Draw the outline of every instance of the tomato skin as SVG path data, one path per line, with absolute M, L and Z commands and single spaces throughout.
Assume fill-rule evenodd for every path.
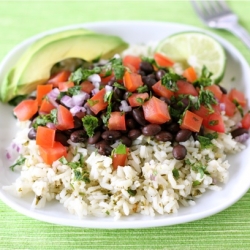
M 220 102 L 224 104 L 225 106 L 225 114 L 230 117 L 234 116 L 234 115 L 236 111 L 236 105 L 229 99 L 228 95 L 224 94 L 223 94 L 220 100 Z
M 49 147 L 45 147 L 39 146 L 39 149 L 40 155 L 45 163 L 49 165 L 52 165 L 53 162 L 59 159 L 64 156 L 65 157 L 67 156 L 67 152 L 66 147 L 65 147 L 59 142 L 55 141 L 53 147 L 47 148 Z
M 61 82 L 67 82 L 71 74 L 71 72 L 66 70 L 65 70 L 63 71 L 62 71 L 54 75 L 49 79 L 47 83 L 50 84 L 51 84 L 55 87 L 58 87 L 58 83 Z
M 194 132 L 199 132 L 202 124 L 203 118 L 188 110 L 185 113 L 181 123 L 180 128 L 184 129 L 188 129 Z
M 69 88 L 74 87 L 74 82 L 68 81 L 66 82 L 59 82 L 58 85 L 58 89 L 61 91 L 65 91 L 63 92 L 68 91 Z
M 197 80 L 197 76 L 195 71 L 193 67 L 191 67 L 187 68 L 185 71 L 184 69 L 183 75 L 187 80 L 187 81 L 192 83 Z
M 250 127 L 250 113 L 249 112 L 245 114 L 241 121 L 242 127 L 246 129 L 249 129 Z
M 133 72 L 135 72 L 139 70 L 141 61 L 142 61 L 140 57 L 131 55 L 126 55 L 123 59 L 123 64 L 124 66 L 129 68 Z
M 171 118 L 168 111 L 168 105 L 163 101 L 153 96 L 153 97 L 142 105 L 143 110 L 145 119 L 149 122 L 155 124 L 162 124 L 170 120 Z
M 139 103 L 141 102 L 136 99 L 139 98 L 140 98 L 144 103 L 145 99 L 149 98 L 149 97 L 148 93 L 133 93 L 129 98 L 128 96 L 128 101 L 131 107 L 135 107 L 143 105 L 141 104 L 143 103 Z
M 203 119 L 203 125 L 208 129 L 221 133 L 225 133 L 225 126 L 222 117 L 219 113 L 215 112 L 211 114 L 205 119 Z
M 244 93 L 240 92 L 242 91 L 237 90 L 234 88 L 232 89 L 231 90 L 228 95 L 229 98 L 232 102 L 235 101 L 241 105 L 243 107 L 245 107 L 247 102 L 245 97 Z
M 127 158 L 127 154 L 114 154 L 112 157 L 112 162 L 113 168 L 115 171 L 118 167 L 119 166 L 125 166 L 126 164 Z
M 221 90 L 218 85 L 212 84 L 214 85 L 212 85 L 205 87 L 205 90 L 208 90 L 212 92 L 216 98 L 216 99 L 220 101 L 222 97 L 223 94 Z
M 176 84 L 177 84 L 178 89 L 175 93 L 176 96 L 181 95 L 187 95 L 198 96 L 198 93 L 194 86 L 190 83 L 186 81 L 180 80 L 178 80 Z
M 174 63 L 171 59 L 164 55 L 160 53 L 156 53 L 154 54 L 154 58 L 155 60 L 157 65 L 161 67 L 171 67 L 175 64 Z
M 83 82 L 82 82 L 80 86 L 81 86 L 81 90 L 89 94 L 90 94 L 93 89 L 95 88 L 93 84 L 89 81 L 85 81 Z
M 108 106 L 108 102 L 106 102 L 105 103 L 104 98 L 106 91 L 104 87 L 103 89 L 102 89 L 91 98 L 90 101 L 94 103 L 93 105 L 89 105 L 92 112 L 94 112 L 94 114 L 98 114 L 101 110 L 103 110 Z
M 51 91 L 53 86 L 51 85 L 53 84 L 48 84 L 44 85 L 38 85 L 37 88 L 36 98 L 38 102 L 39 107 L 40 106 L 44 97 Z
M 126 71 L 123 78 L 124 84 L 124 85 L 129 92 L 133 92 L 138 89 L 137 88 L 142 86 L 144 85 L 142 81 L 141 75 L 140 75 L 136 73 L 131 73 L 127 71 Z
M 193 108 L 192 112 L 204 119 L 206 119 L 211 113 L 211 111 L 204 105 L 200 105 L 200 108 L 198 110 L 194 109 Z M 216 105 L 212 105 L 213 110 L 212 111 L 216 113 L 220 114 L 220 108 L 218 104 Z
M 65 107 L 61 105 L 59 105 L 57 109 L 57 123 L 56 128 L 60 130 L 66 130 L 74 128 L 74 123 L 73 116 L 69 110 Z
M 37 113 L 38 109 L 38 102 L 37 100 L 27 99 L 29 100 L 24 100 L 17 105 L 13 110 L 16 117 L 21 121 L 25 121 L 30 119 Z
M 50 113 L 51 110 L 55 109 L 54 105 L 50 103 L 50 102 L 49 100 L 45 98 L 46 99 L 43 99 L 40 107 L 39 112 L 44 113 L 48 113 L 46 114 Z
M 108 122 L 108 126 L 109 130 L 126 130 L 126 126 L 125 115 L 124 113 L 117 111 L 113 111 L 115 112 L 111 112 L 110 117 Z
M 152 88 L 155 94 L 161 97 L 164 97 L 170 99 L 174 94 L 174 92 L 173 92 L 163 85 L 162 85 L 161 81 L 159 81 L 153 85 Z
M 37 131 L 36 140 L 36 144 L 40 146 L 48 148 L 52 148 L 55 142 L 55 135 L 56 131 L 55 129 L 51 129 L 46 127 L 38 126 Z

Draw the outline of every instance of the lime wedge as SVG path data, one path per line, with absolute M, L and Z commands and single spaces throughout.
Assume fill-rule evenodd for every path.
M 202 67 L 206 66 L 209 71 L 213 73 L 212 79 L 215 83 L 219 83 L 224 76 L 226 61 L 226 57 L 225 52 L 223 48 L 219 42 L 210 36 L 200 32 L 181 32 L 168 37 L 161 41 L 156 48 L 156 52 L 159 52 L 164 54 L 175 62 L 181 65 L 181 68 L 184 69 L 189 66 L 193 66 L 197 72 L 198 76 L 201 74 Z

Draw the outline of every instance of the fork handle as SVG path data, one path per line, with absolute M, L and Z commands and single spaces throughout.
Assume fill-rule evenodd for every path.
M 247 30 L 242 27 L 242 26 L 237 23 L 233 24 L 235 25 L 231 25 L 224 28 L 226 29 L 232 33 L 236 36 L 240 38 L 250 50 L 250 35 Z

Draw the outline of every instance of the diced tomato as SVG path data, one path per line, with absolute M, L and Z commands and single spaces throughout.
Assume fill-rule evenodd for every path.
M 249 112 L 245 114 L 241 121 L 242 127 L 246 129 L 249 129 L 250 127 L 250 113 Z
M 217 103 L 216 105 L 212 105 L 212 110 L 210 109 L 204 105 L 200 105 L 200 108 L 198 110 L 194 109 L 193 108 L 192 112 L 201 117 L 204 119 L 206 119 L 210 114 L 216 112 L 214 113 L 219 113 L 220 115 L 220 107 Z
M 113 169 L 115 170 L 119 167 L 117 166 L 121 166 L 121 167 L 126 165 L 127 158 L 129 150 L 130 149 L 126 148 L 126 154 L 120 154 L 114 153 L 112 156 L 112 161 Z
M 69 110 L 65 107 L 61 105 L 59 105 L 57 109 L 57 129 L 62 130 L 66 130 L 74 128 L 74 123 L 73 116 Z
M 50 165 L 55 161 L 59 159 L 64 156 L 65 157 L 67 156 L 67 152 L 66 147 L 64 147 L 60 142 L 56 142 L 56 140 L 53 146 L 54 147 L 45 147 L 39 146 L 39 149 L 40 155 L 45 163 L 49 165 Z
M 180 126 L 183 129 L 188 129 L 194 132 L 199 132 L 202 124 L 203 118 L 199 116 L 188 110 L 185 113 Z
M 170 99 L 174 94 L 174 92 L 170 90 L 166 87 L 163 85 L 162 85 L 161 81 L 159 81 L 153 85 L 152 88 L 155 94 L 161 97 L 164 97 Z
M 89 81 L 85 80 L 87 81 L 82 82 L 80 86 L 81 86 L 81 90 L 89 94 L 90 94 L 93 89 L 95 88 L 93 84 Z
M 186 81 L 180 80 L 178 82 L 177 80 L 177 85 L 178 89 L 175 93 L 176 96 L 181 95 L 187 95 L 198 96 L 198 93 L 194 86 L 190 83 Z
M 44 85 L 38 85 L 37 88 L 36 98 L 38 102 L 38 106 L 40 106 L 44 97 L 51 91 L 53 86 L 51 85 L 53 84 L 48 84 Z
M 38 104 L 37 100 L 27 99 L 29 100 L 24 100 L 17 105 L 13 110 L 16 117 L 21 121 L 25 121 L 30 119 L 37 113 L 38 109 Z
M 111 112 L 110 117 L 108 122 L 108 126 L 109 130 L 126 130 L 126 127 L 125 114 L 121 112 L 117 111 L 113 112 Z
M 141 61 L 142 61 L 140 57 L 131 55 L 126 55 L 123 59 L 123 64 L 124 66 L 129 68 L 132 72 L 135 72 L 139 70 Z
M 124 85 L 129 92 L 134 92 L 139 87 L 143 86 L 143 84 L 142 80 L 141 75 L 140 75 L 136 73 L 129 73 L 127 70 L 124 75 L 124 80 L 123 78 L 124 84 Z
M 142 105 L 145 119 L 149 122 L 155 124 L 162 124 L 170 120 L 171 118 L 169 114 L 168 108 L 167 104 L 163 101 L 153 96 L 153 97 Z
M 103 88 L 90 99 L 89 100 L 88 104 L 89 104 L 91 110 L 96 114 L 97 114 L 102 110 L 103 110 L 108 106 L 108 102 L 106 102 L 104 101 L 104 97 L 106 92 L 105 88 Z
M 104 72 L 99 74 L 101 78 L 101 82 L 105 85 L 113 78 L 114 78 L 114 72 L 112 72 L 109 76 L 105 76 L 106 73 Z
M 47 128 L 49 127 L 38 126 L 37 130 L 36 139 L 36 144 L 43 147 L 49 148 L 53 147 L 53 146 L 55 142 L 55 135 L 56 131 L 55 129 Z
M 220 101 L 222 97 L 223 94 L 221 90 L 218 85 L 212 84 L 214 85 L 212 85 L 205 87 L 205 89 L 211 91 L 214 95 L 216 98 L 217 99 Z
M 128 101 L 131 107 L 135 107 L 140 106 L 144 103 L 147 98 L 149 98 L 149 94 L 147 93 L 133 93 L 129 98 L 128 96 Z
M 71 72 L 66 70 L 62 71 L 52 76 L 48 81 L 48 83 L 53 85 L 54 87 L 58 87 L 58 83 L 60 82 L 64 82 L 68 81 L 69 77 L 71 74 Z
M 194 68 L 192 67 L 187 68 L 185 71 L 184 69 L 183 75 L 187 80 L 188 82 L 192 83 L 196 81 L 197 79 L 197 75 Z
M 232 102 L 235 101 L 241 105 L 243 107 L 245 107 L 246 103 L 247 103 L 244 93 L 240 92 L 242 91 L 237 90 L 234 88 L 229 92 L 228 96 L 229 98 Z
M 157 65 L 161 67 L 172 67 L 174 65 L 174 61 L 171 60 L 171 59 L 164 55 L 160 53 L 156 53 L 154 54 L 154 58 L 155 60 Z
M 39 112 L 44 113 L 50 113 L 51 110 L 55 109 L 54 105 L 50 103 L 50 101 L 46 98 L 44 99 L 43 99 L 40 107 Z
M 59 82 L 58 85 L 58 89 L 61 91 L 65 91 L 63 92 L 68 91 L 69 88 L 74 87 L 74 82 L 68 81 L 66 82 Z
M 215 112 L 211 114 L 205 119 L 203 119 L 203 124 L 206 128 L 217 132 L 224 133 L 225 131 L 225 127 L 221 114 L 217 113 L 219 112 Z
M 225 111 L 226 115 L 230 117 L 234 115 L 236 111 L 236 106 L 229 98 L 227 94 L 222 94 L 222 96 L 220 100 L 220 102 L 224 104 L 225 106 Z

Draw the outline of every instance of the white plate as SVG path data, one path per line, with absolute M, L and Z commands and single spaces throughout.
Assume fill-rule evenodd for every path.
M 233 157 L 229 157 L 231 165 L 230 171 L 230 178 L 228 182 L 221 191 L 210 191 L 200 198 L 195 206 L 182 208 L 177 215 L 159 215 L 153 218 L 140 215 L 140 214 L 124 217 L 118 221 L 114 221 L 113 218 L 103 218 L 87 217 L 81 220 L 76 216 L 70 215 L 64 207 L 56 201 L 47 204 L 45 208 L 38 210 L 31 209 L 31 205 L 32 197 L 21 199 L 14 197 L 1 189 L 2 185 L 10 185 L 19 175 L 9 170 L 9 162 L 6 161 L 4 148 L 9 145 L 16 131 L 15 125 L 15 121 L 12 114 L 12 108 L 7 105 L 0 104 L 0 140 L 1 144 L 0 148 L 0 199 L 15 210 L 25 215 L 39 220 L 57 224 L 80 227 L 97 228 L 142 228 L 160 226 L 164 226 L 188 222 L 204 218 L 220 212 L 233 204 L 237 201 L 246 193 L 250 186 L 249 178 L 250 174 L 249 162 L 250 160 L 250 150 L 249 143 L 247 149 Z M 201 30 L 194 27 L 179 24 L 160 22 L 128 21 L 106 22 L 74 25 L 42 33 L 23 42 L 13 49 L 5 58 L 0 65 L 0 83 L 4 75 L 13 65 L 28 46 L 37 39 L 47 34 L 61 30 L 85 27 L 101 33 L 116 35 L 120 36 L 129 43 L 143 43 L 151 41 L 158 41 L 176 32 L 187 31 Z M 248 64 L 239 51 L 228 42 L 220 37 L 206 31 L 202 30 L 216 38 L 224 47 L 226 51 L 228 60 L 224 81 L 224 87 L 230 87 L 232 83 L 231 79 L 234 77 L 236 86 L 239 90 L 243 90 L 250 99 L 250 86 L 248 83 L 250 74 Z

